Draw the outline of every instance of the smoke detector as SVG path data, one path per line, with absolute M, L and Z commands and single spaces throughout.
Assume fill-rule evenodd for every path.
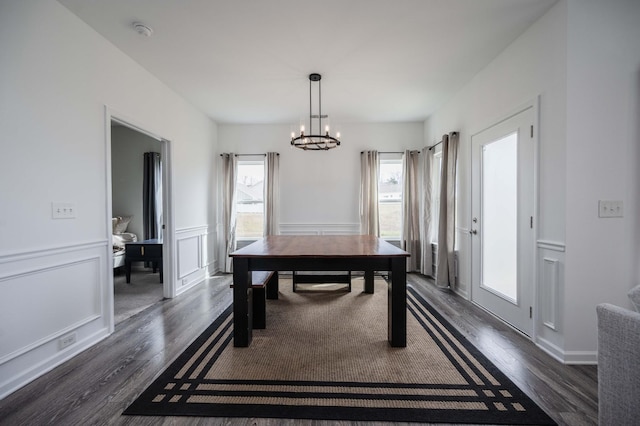
M 137 33 L 144 36 L 149 37 L 152 35 L 153 31 L 150 27 L 144 24 L 139 22 L 136 22 L 132 24 Z

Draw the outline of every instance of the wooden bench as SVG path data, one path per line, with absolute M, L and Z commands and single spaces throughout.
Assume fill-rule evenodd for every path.
M 315 273 L 305 274 L 300 274 L 296 271 L 292 271 L 293 291 L 296 292 L 296 284 L 310 284 L 333 283 L 347 284 L 349 293 L 351 290 L 351 271 L 347 271 L 346 273 L 334 274 L 319 274 Z
M 266 329 L 266 299 L 278 299 L 278 271 L 251 271 L 251 280 L 249 296 L 249 311 L 254 329 Z M 233 283 L 230 287 L 233 288 Z

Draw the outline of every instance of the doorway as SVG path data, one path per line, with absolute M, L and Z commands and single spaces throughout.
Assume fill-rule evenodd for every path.
M 471 137 L 472 159 L 472 301 L 530 337 L 533 332 L 534 275 L 534 210 L 535 206 L 534 167 L 535 146 L 533 136 L 534 108 L 531 106 Z
M 111 239 L 113 270 L 111 275 L 113 296 L 113 325 L 117 324 L 151 306 L 166 297 L 171 297 L 167 269 L 169 255 L 166 242 L 165 223 L 168 211 L 166 207 L 168 203 L 167 169 L 165 165 L 168 159 L 167 141 L 119 119 L 109 117 L 109 157 L 110 186 L 108 207 L 111 223 Z M 145 249 L 148 257 L 153 252 L 153 259 L 146 261 L 133 257 L 133 254 L 145 253 Z

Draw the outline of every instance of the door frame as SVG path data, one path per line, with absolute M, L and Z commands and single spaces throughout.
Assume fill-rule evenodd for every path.
M 105 105 L 105 153 L 106 160 L 105 165 L 106 187 L 106 216 L 107 222 L 106 226 L 108 259 L 107 272 L 107 293 L 109 312 L 106 313 L 109 319 L 109 332 L 113 333 L 115 328 L 114 317 L 114 299 L 113 261 L 112 226 L 111 222 L 112 212 L 112 186 L 111 127 L 112 123 L 117 123 L 161 142 L 163 198 L 163 220 L 164 224 L 163 235 L 163 297 L 172 298 L 176 296 L 176 283 L 174 279 L 175 263 L 174 249 L 175 245 L 174 237 L 175 235 L 174 208 L 172 179 L 173 173 L 172 168 L 172 142 L 133 120 Z
M 473 238 L 471 232 L 473 228 L 472 218 L 473 182 L 473 176 L 471 172 L 473 164 L 471 141 L 473 137 L 509 119 L 530 108 L 532 109 L 533 123 L 534 130 L 532 140 L 533 146 L 533 211 L 534 217 L 533 221 L 532 256 L 532 274 L 533 296 L 531 336 L 527 336 L 519 330 L 501 319 L 499 320 L 532 341 L 536 341 L 538 333 L 539 304 L 538 261 L 539 257 L 537 248 L 538 244 L 539 214 L 539 172 L 540 112 L 540 95 L 536 95 L 533 99 L 526 101 L 504 114 L 500 115 L 492 120 L 488 120 L 488 123 L 470 134 L 469 139 L 468 171 L 469 169 L 468 216 L 467 222 L 469 239 Z M 473 254 L 471 240 L 468 245 L 469 249 L 468 276 L 470 277 L 468 299 L 477 306 L 485 310 L 485 308 L 473 302 L 473 270 L 471 258 Z

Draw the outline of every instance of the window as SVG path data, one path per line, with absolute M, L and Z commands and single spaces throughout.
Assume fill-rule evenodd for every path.
M 402 188 L 403 182 L 402 159 L 402 155 L 386 154 L 380 154 L 380 168 L 378 188 L 380 237 L 386 239 L 399 240 L 401 235 L 402 219 Z
M 242 160 L 238 161 L 238 169 L 236 185 L 237 193 L 236 210 L 237 214 L 236 219 L 236 238 L 239 240 L 255 239 L 263 237 L 264 215 L 264 159 L 260 160 Z

